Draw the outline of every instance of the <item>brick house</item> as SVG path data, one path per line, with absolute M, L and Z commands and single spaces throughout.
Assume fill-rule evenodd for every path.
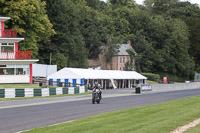
M 132 47 L 131 44 L 130 40 L 126 42 L 128 43 L 126 44 L 119 44 L 119 46 L 118 53 L 113 57 L 112 58 L 111 62 L 106 62 L 105 55 L 103 52 L 99 54 L 98 58 L 96 59 L 88 60 L 88 67 L 91 68 L 99 68 L 103 70 L 125 70 L 125 63 L 126 63 L 131 60 L 131 56 L 130 55 L 127 51 L 128 49 L 133 50 L 136 56 L 136 53 Z M 134 57 L 132 63 L 131 67 L 132 65 L 132 70 L 135 70 L 135 59 Z

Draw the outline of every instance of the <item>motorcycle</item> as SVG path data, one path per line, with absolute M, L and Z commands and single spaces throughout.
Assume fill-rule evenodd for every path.
M 101 99 L 102 99 L 101 93 L 101 89 L 97 87 L 98 88 L 94 88 L 92 94 L 92 102 L 94 105 L 96 101 L 99 105 Z

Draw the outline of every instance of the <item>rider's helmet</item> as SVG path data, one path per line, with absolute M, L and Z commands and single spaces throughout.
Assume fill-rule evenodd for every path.
M 98 84 L 98 88 L 101 88 L 101 86 L 102 85 Z
M 98 87 L 98 82 L 96 82 L 94 83 L 95 87 Z

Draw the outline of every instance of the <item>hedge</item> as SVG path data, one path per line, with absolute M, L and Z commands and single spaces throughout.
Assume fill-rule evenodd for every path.
M 160 75 L 159 74 L 147 73 L 139 73 L 148 78 L 148 80 L 150 80 L 154 81 L 156 79 L 160 79 Z

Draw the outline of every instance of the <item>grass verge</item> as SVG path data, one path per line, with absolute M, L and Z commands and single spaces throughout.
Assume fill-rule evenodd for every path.
M 40 128 L 33 129 L 29 131 L 25 131 L 24 133 L 64 133 L 68 132 L 73 133 L 102 133 L 102 132 L 107 133 L 160 133 L 167 133 L 175 129 L 180 126 L 184 125 L 200 117 L 200 96 L 189 98 L 178 100 L 172 101 L 160 104 L 153 105 L 134 108 L 118 111 L 106 113 L 101 114 L 96 116 L 92 116 L 76 120 L 72 122 L 51 126 Z
M 40 88 L 38 84 L 0 84 L 0 88 L 4 88 L 2 89 L 9 88 Z
M 147 80 L 148 84 L 158 84 L 158 82 L 149 80 Z
M 91 94 L 91 92 L 85 92 L 87 93 L 75 94 L 67 94 L 57 95 L 47 96 L 43 97 L 45 96 L 41 97 L 43 96 L 31 97 L 24 97 L 10 98 L 0 98 L 0 102 L 5 101 L 17 100 L 30 99 L 43 98 L 48 98 L 59 97 L 70 96 L 83 95 Z

